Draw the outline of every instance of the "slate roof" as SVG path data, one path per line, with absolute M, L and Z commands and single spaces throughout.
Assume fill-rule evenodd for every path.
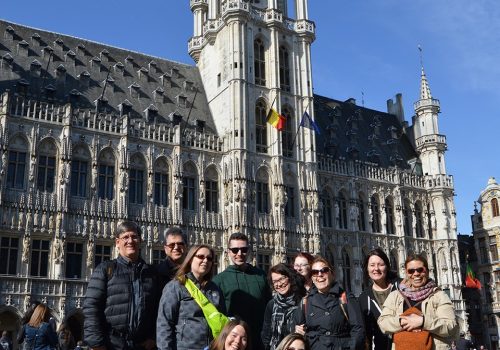
M 336 158 L 354 159 L 376 163 L 384 167 L 395 165 L 405 168 L 409 168 L 408 161 L 418 157 L 411 141 L 412 137 L 412 130 L 401 123 L 395 115 L 390 114 L 358 106 L 351 101 L 340 101 L 319 95 L 314 95 L 315 121 L 319 126 L 321 134 L 316 136 L 316 152 Z
M 199 119 L 207 132 L 215 133 L 215 128 L 197 67 L 171 61 L 78 38 L 28 27 L 0 20 L 0 94 L 8 89 L 19 92 L 23 90 L 26 94 L 41 100 L 48 99 L 64 104 L 71 101 L 80 109 L 95 109 L 97 100 L 104 94 L 98 110 L 119 115 L 121 107 L 130 114 L 131 119 L 143 119 L 158 123 L 172 123 L 174 119 L 186 121 L 196 90 L 198 90 L 188 123 L 194 127 Z

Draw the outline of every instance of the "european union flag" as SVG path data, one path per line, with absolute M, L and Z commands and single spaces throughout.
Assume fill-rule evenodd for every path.
M 300 126 L 307 128 L 308 128 L 315 131 L 315 133 L 320 134 L 320 130 L 318 125 L 316 123 L 310 116 L 307 112 L 308 111 L 305 111 L 302 117 L 301 121 Z

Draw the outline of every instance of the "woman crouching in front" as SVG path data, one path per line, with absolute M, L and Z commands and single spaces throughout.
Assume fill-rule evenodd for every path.
M 296 331 L 303 334 L 304 332 L 312 350 L 351 349 L 349 350 L 364 349 L 364 328 L 358 302 L 354 297 L 347 297 L 343 289 L 334 278 L 334 271 L 328 260 L 318 256 L 313 262 L 311 270 L 313 282 L 316 288 L 311 288 L 310 292 L 302 301 L 296 315 Z
M 405 261 L 406 277 L 400 284 L 398 290 L 391 292 L 385 302 L 378 323 L 380 329 L 383 333 L 393 335 L 393 349 L 428 349 L 444 350 L 449 348 L 453 339 L 457 336 L 458 326 L 452 302 L 446 293 L 438 288 L 433 280 L 429 278 L 429 270 L 426 258 L 421 255 L 409 255 Z

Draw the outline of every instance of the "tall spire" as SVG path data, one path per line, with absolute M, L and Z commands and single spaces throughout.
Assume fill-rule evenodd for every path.
M 418 49 L 420 54 L 421 74 L 421 79 L 420 98 L 421 100 L 428 99 L 432 99 L 432 97 L 430 89 L 424 69 L 423 60 L 423 50 L 421 46 L 422 45 L 418 45 Z
M 420 94 L 420 98 L 421 100 L 428 99 L 432 99 L 432 97 L 429 85 L 427 79 L 424 69 L 424 68 L 422 65 L 421 72 L 421 81 Z

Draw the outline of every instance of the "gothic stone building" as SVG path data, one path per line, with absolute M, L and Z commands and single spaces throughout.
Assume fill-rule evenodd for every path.
M 156 263 L 162 259 L 162 234 L 170 225 L 180 225 L 188 232 L 190 241 L 216 246 L 218 270 L 229 264 L 224 252 L 228 235 L 239 230 L 252 238 L 254 263 L 264 268 L 290 259 L 300 250 L 325 255 L 336 267 L 339 281 L 358 294 L 366 283 L 361 272 L 361 260 L 372 247 L 382 247 L 401 274 L 407 252 L 425 253 L 430 263 L 431 275 L 450 293 L 463 326 L 465 318 L 460 292 L 461 280 L 458 261 L 453 179 L 445 170 L 446 137 L 438 132 L 439 101 L 432 97 L 423 68 L 420 80 L 420 98 L 415 104 L 411 126 L 404 120 L 400 95 L 388 102 L 388 113 L 357 106 L 353 99 L 344 102 L 313 94 L 311 47 L 316 35 L 314 22 L 308 18 L 308 0 L 295 0 L 295 18 L 289 18 L 285 0 L 190 0 L 194 21 L 194 33 L 187 46 L 196 65 L 192 66 L 0 20 L 0 235 L 1 239 L 0 328 L 12 330 L 31 301 L 41 300 L 51 307 L 58 322 L 69 319 L 71 324 L 81 324 L 81 307 L 87 280 L 97 263 L 116 256 L 112 236 L 118 222 L 125 217 L 137 221 L 144 229 L 142 253 L 147 262 Z M 280 132 L 265 122 L 271 106 L 286 116 L 286 128 Z M 305 110 L 319 124 L 320 134 L 299 125 Z
M 480 297 L 481 310 L 483 329 L 481 343 L 486 345 L 488 349 L 493 349 L 495 350 L 499 348 L 500 321 L 500 262 L 499 257 L 500 235 L 500 212 L 499 208 L 500 194 L 500 185 L 496 182 L 495 178 L 490 178 L 486 187 L 481 193 L 477 201 L 480 206 L 479 210 L 475 209 L 474 213 L 471 217 L 472 221 L 473 239 L 477 257 L 477 269 L 475 270 L 477 277 L 481 282 L 483 288 L 479 291 Z

